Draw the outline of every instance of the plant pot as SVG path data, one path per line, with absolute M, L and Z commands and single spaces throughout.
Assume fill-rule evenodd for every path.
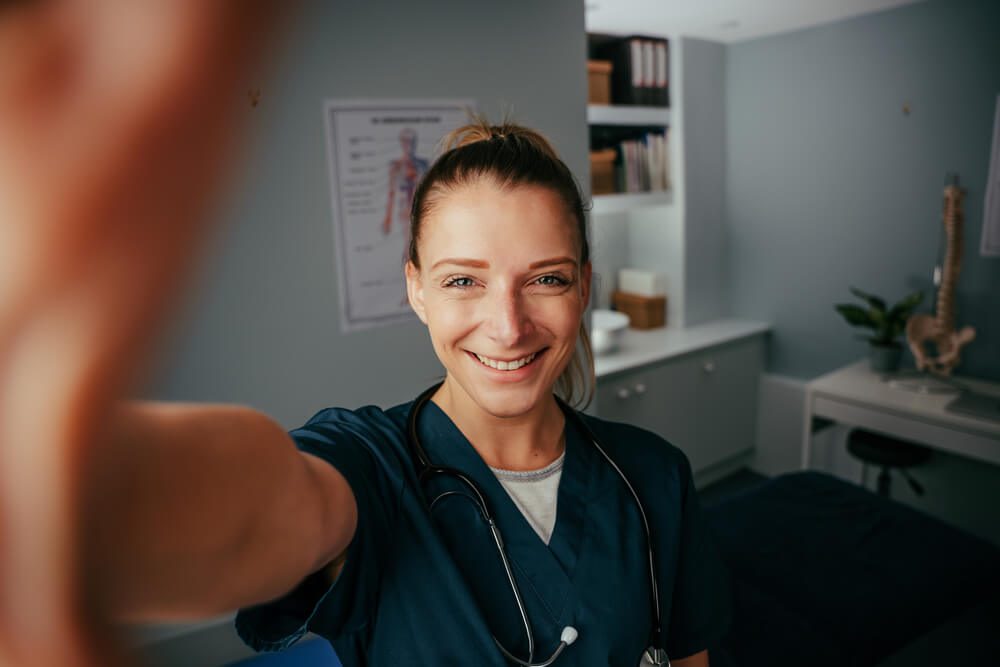
M 881 345 L 871 344 L 869 350 L 870 367 L 872 371 L 882 373 L 892 373 L 899 370 L 903 349 L 901 345 L 895 344 L 887 346 Z

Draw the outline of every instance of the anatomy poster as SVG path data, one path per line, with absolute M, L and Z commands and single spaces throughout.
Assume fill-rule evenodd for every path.
M 409 241 L 409 212 L 416 186 L 437 155 L 441 139 L 451 130 L 468 122 L 474 103 L 467 100 L 424 100 L 388 101 L 328 100 L 325 109 L 336 262 L 340 287 L 341 329 L 347 332 L 404 321 L 415 317 L 406 298 L 403 264 Z

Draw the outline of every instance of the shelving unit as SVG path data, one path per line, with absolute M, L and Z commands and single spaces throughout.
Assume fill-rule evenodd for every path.
M 619 160 L 624 158 L 619 142 L 642 141 L 647 133 L 661 134 L 667 131 L 671 124 L 670 108 L 663 106 L 645 106 L 618 104 L 587 104 L 587 123 L 590 127 L 590 150 L 602 149 L 611 146 L 618 148 Z M 648 192 L 624 192 L 596 195 L 593 199 L 592 215 L 626 214 L 630 211 L 657 206 L 670 206 L 674 200 L 671 190 L 662 191 L 662 184 L 657 179 L 651 183 L 655 188 Z M 589 34 L 587 39 L 592 55 L 601 55 L 597 49 L 609 46 L 614 37 L 610 35 Z M 669 180 L 674 151 L 668 147 L 667 160 L 667 177 Z M 673 188 L 673 183 L 668 181 L 669 186 Z
M 620 141 L 634 141 L 639 140 L 648 133 L 664 134 L 670 126 L 670 109 L 665 107 L 627 106 L 623 105 L 588 105 L 587 110 L 588 124 L 591 129 L 590 133 L 591 149 L 618 146 Z M 632 205 L 645 206 L 671 202 L 662 190 L 656 189 L 648 192 L 628 192 L 598 195 L 595 199 L 595 213 L 598 209 L 596 203 L 597 197 L 601 197 L 605 202 L 600 210 L 619 212 Z M 621 197 L 620 201 L 612 204 L 612 199 Z M 667 173 L 669 178 L 669 163 L 672 161 L 668 159 Z M 619 148 L 619 155 L 623 154 Z
M 599 361 L 595 414 L 608 419 L 635 424 L 655 431 L 684 450 L 701 481 L 725 474 L 743 464 L 754 439 L 758 380 L 763 362 L 763 325 L 726 322 L 728 306 L 725 209 L 725 52 L 722 44 L 676 36 L 669 40 L 669 108 L 587 105 L 591 148 L 602 148 L 633 131 L 637 136 L 667 126 L 670 192 L 634 193 L 594 196 L 591 220 L 596 303 L 607 308 L 621 268 L 629 267 L 656 272 L 664 277 L 667 295 L 667 328 L 648 331 L 628 331 L 618 351 Z M 709 331 L 719 333 L 733 328 L 752 327 L 738 341 L 698 346 L 668 360 L 665 356 L 671 340 L 680 340 Z M 723 420 L 717 419 L 717 405 L 738 406 Z
M 614 189 L 628 191 L 612 194 L 602 194 L 594 197 L 594 214 L 621 213 L 637 207 L 668 204 L 673 200 L 662 189 L 669 184 L 669 156 L 662 153 L 669 143 L 663 140 L 671 123 L 670 107 L 664 106 L 647 106 L 624 103 L 637 101 L 658 105 L 670 101 L 666 85 L 670 78 L 663 71 L 663 65 L 669 64 L 666 39 L 649 37 L 623 39 L 611 34 L 587 33 L 588 57 L 606 60 L 611 68 L 589 67 L 595 92 L 594 98 L 604 102 L 610 99 L 611 104 L 588 104 L 587 109 L 591 151 L 604 151 L 613 147 L 617 152 Z M 612 186 L 606 155 L 592 161 L 595 177 L 595 188 L 606 193 Z M 631 73 L 638 63 L 637 77 L 645 76 L 645 83 L 637 82 Z M 643 51 L 641 62 L 636 60 L 637 48 Z M 655 63 L 656 86 L 650 78 Z M 608 83 L 606 90 L 601 80 L 603 76 Z
M 592 141 L 608 127 L 625 134 L 633 127 L 637 133 L 669 127 L 668 152 L 670 191 L 603 195 L 593 197 L 591 224 L 596 243 L 595 270 L 601 278 L 596 303 L 607 307 L 619 268 L 630 267 L 655 271 L 665 276 L 668 295 L 668 326 L 684 328 L 723 317 L 727 312 L 725 217 L 722 198 L 725 188 L 725 56 L 722 44 L 671 35 L 669 45 L 669 108 L 633 106 L 588 105 L 586 110 Z M 591 143 L 591 148 L 605 143 Z
M 607 105 L 592 105 L 587 106 L 587 115 L 588 123 L 592 125 L 654 126 L 667 126 L 670 122 L 670 109 L 661 107 Z

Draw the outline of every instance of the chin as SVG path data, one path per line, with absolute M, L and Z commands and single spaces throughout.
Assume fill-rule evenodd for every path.
M 540 391 L 534 388 L 519 389 L 506 389 L 497 391 L 488 389 L 478 391 L 472 398 L 483 410 L 495 417 L 502 418 L 513 418 L 529 413 L 545 399 L 552 392 Z
M 544 383 L 516 384 L 505 385 L 477 381 L 473 378 L 465 378 L 457 383 L 472 402 L 489 415 L 498 418 L 513 418 L 527 414 L 544 402 L 551 396 L 553 388 Z

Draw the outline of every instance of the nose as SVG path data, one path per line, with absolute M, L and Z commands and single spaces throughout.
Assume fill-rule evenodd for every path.
M 489 332 L 490 337 L 500 346 L 508 348 L 516 348 L 531 332 L 533 327 L 529 312 L 523 296 L 517 290 L 509 289 L 498 289 L 488 304 Z

